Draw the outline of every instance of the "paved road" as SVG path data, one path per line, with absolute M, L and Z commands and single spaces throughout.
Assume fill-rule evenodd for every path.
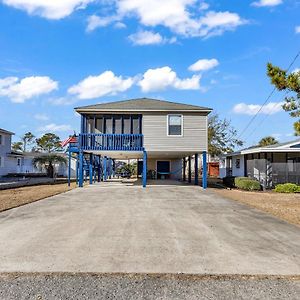
M 3 275 L 0 274 L 0 299 L 10 300 L 11 299 L 32 299 L 36 300 L 47 299 L 133 299 L 178 299 L 182 300 L 205 299 L 226 299 L 230 300 L 235 299 L 278 299 L 282 300 L 287 299 L 291 299 L 298 300 L 300 293 L 300 279 L 274 278 L 241 278 L 237 276 L 231 277 L 209 277 L 177 275 L 158 275 L 94 274 L 26 274 L 19 275 L 15 274 Z
M 143 189 L 139 186 L 126 186 L 107 184 L 89 186 L 8 211 L 0 213 L 0 272 L 92 272 L 175 273 L 206 274 L 274 274 L 287 275 L 300 274 L 300 228 L 286 223 L 254 209 L 220 197 L 209 191 L 205 192 L 194 186 L 153 186 Z

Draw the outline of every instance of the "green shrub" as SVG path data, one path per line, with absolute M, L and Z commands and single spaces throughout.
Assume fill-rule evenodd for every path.
M 300 186 L 296 184 L 290 183 L 286 183 L 284 184 L 279 184 L 275 187 L 274 191 L 280 193 L 300 193 Z
M 250 191 L 259 191 L 261 190 L 261 186 L 259 182 L 257 180 L 246 178 L 248 179 L 238 180 L 236 183 L 236 187 L 243 190 Z
M 240 185 L 238 184 L 242 181 L 252 179 L 248 177 L 235 177 L 234 182 L 235 186 Z

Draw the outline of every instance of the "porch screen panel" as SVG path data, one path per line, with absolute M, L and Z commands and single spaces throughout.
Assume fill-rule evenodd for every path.
M 87 124 L 87 133 L 94 133 L 94 119 L 95 118 L 91 117 L 89 119 L 88 117 Z
M 111 118 L 105 118 L 105 133 L 108 134 L 112 134 L 113 132 L 113 119 Z
M 103 118 L 97 118 L 96 120 L 95 129 L 95 133 L 96 133 L 100 134 L 103 133 L 103 125 L 104 121 L 103 123 Z
M 135 134 L 139 134 L 140 132 L 140 123 L 139 118 L 138 116 L 134 116 L 132 119 L 132 133 Z
M 131 132 L 131 121 L 129 116 L 124 116 L 124 121 L 123 119 L 124 125 L 124 132 L 122 133 L 126 134 L 130 134 Z
M 118 116 L 114 117 L 114 133 L 117 134 L 121 134 L 122 132 L 122 120 L 121 116 Z

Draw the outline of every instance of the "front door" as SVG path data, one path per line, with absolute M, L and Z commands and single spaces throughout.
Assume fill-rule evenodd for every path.
M 158 179 L 162 179 L 169 178 L 170 176 L 170 161 L 157 161 L 157 177 Z

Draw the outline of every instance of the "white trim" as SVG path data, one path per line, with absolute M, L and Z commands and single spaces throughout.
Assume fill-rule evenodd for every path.
M 157 164 L 158 161 L 163 162 L 168 161 L 169 163 L 170 169 L 170 173 L 172 169 L 172 160 L 168 159 L 157 159 L 156 162 L 156 170 L 155 168 L 156 174 L 156 179 L 158 179 Z
M 213 111 L 211 110 L 199 110 L 195 109 L 195 110 L 182 109 L 178 110 L 166 109 L 148 109 L 150 110 L 144 109 L 145 110 L 137 109 L 91 109 L 76 109 L 75 107 L 75 111 L 79 113 L 94 113 L 113 112 L 124 112 L 128 113 L 135 112 L 145 113 L 158 112 L 168 112 L 176 114 L 176 112 L 180 113 L 184 112 L 189 113 L 187 112 L 196 113 L 209 113 Z
M 183 122 L 184 117 L 183 114 L 177 114 L 173 113 L 175 114 L 168 114 L 167 117 L 167 136 L 170 137 L 183 137 L 184 135 L 184 120 Z M 180 116 L 181 118 L 181 134 L 179 135 L 169 135 L 169 116 Z

